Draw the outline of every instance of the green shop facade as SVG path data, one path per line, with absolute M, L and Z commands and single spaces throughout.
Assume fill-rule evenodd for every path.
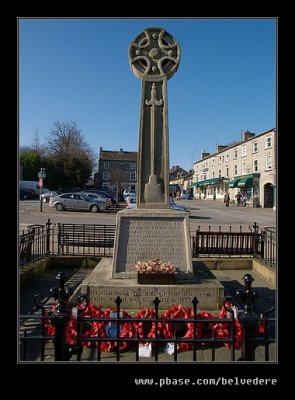
M 224 200 L 226 194 L 229 194 L 231 200 L 235 200 L 235 197 L 239 192 L 243 198 L 245 198 L 249 205 L 255 207 L 260 206 L 259 193 L 260 189 L 259 185 L 260 181 L 260 175 L 261 174 L 257 173 L 252 174 L 237 176 L 232 179 L 228 179 L 223 177 L 209 179 L 192 183 L 190 187 L 193 187 L 194 189 L 195 198 L 204 199 L 218 200 L 219 199 Z

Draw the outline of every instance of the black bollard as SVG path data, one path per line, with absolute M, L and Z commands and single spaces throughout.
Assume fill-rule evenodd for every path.
M 255 289 L 253 291 L 251 286 L 254 279 L 251 274 L 245 274 L 243 278 L 245 289 L 238 289 L 236 292 L 237 296 L 241 299 L 244 305 L 244 309 L 240 317 L 244 332 L 244 340 L 242 348 L 242 361 L 255 361 L 255 341 L 254 341 L 258 326 L 258 316 L 254 313 L 253 308 L 254 303 L 260 295 L 259 291 Z
M 65 330 L 68 323 L 71 314 L 67 311 L 66 306 L 67 301 L 73 292 L 71 288 L 65 288 L 65 282 L 67 277 L 65 273 L 61 272 L 55 277 L 59 282 L 59 288 L 55 287 L 50 289 L 50 292 L 58 303 L 56 308 L 52 314 L 50 318 L 52 324 L 55 328 L 55 337 L 54 341 L 55 351 L 55 361 L 65 361 L 69 360 L 70 356 L 69 351 L 69 347 L 70 346 L 66 345 Z

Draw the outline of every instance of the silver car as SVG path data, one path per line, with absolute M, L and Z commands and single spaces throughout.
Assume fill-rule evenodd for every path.
M 104 203 L 106 207 L 106 208 L 110 208 L 111 204 L 111 199 L 106 197 L 103 197 L 98 194 L 89 192 L 82 192 L 78 194 L 80 194 L 84 195 L 86 197 L 97 200 Z
M 55 197 L 62 193 L 62 192 L 53 191 L 49 191 L 45 193 L 41 193 L 43 194 L 41 195 L 43 203 L 49 202 L 49 201 L 51 197 Z
M 50 197 L 49 206 L 54 207 L 57 211 L 70 210 L 88 211 L 95 212 L 102 211 L 106 209 L 105 203 L 95 199 L 92 199 L 84 195 L 77 193 L 65 193 L 54 197 Z

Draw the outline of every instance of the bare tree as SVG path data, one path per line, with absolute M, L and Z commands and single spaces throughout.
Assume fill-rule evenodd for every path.
M 37 128 L 33 137 L 31 149 L 37 153 L 40 157 L 44 157 L 45 155 L 45 150 L 44 145 L 40 144 L 40 140 L 39 131 Z
M 47 138 L 47 151 L 49 155 L 53 155 L 56 157 L 60 157 L 62 158 L 70 154 L 73 155 L 80 155 L 86 152 L 91 152 L 89 147 L 84 140 L 80 130 L 74 120 L 69 122 L 55 122 L 52 127 L 49 135 Z
M 55 122 L 53 125 L 47 138 L 47 153 L 49 157 L 53 157 L 57 165 L 61 166 L 67 178 L 65 185 L 76 185 L 83 186 L 87 180 L 91 175 L 95 158 L 94 153 L 87 143 L 86 143 L 78 126 L 74 120 L 69 122 Z

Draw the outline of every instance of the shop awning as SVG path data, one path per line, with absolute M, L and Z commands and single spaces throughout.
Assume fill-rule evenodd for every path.
M 241 177 L 237 177 L 235 178 L 229 182 L 229 188 L 233 188 L 238 186 L 238 183 L 241 179 Z
M 223 181 L 223 177 L 218 177 L 220 178 L 214 178 L 202 181 L 192 183 L 190 186 L 191 187 L 201 187 L 209 185 L 213 185 L 218 183 L 222 181 Z
M 196 187 L 197 187 L 199 182 L 193 182 L 190 186 L 189 184 L 189 188 Z
M 252 187 L 253 185 L 253 175 L 247 175 L 249 176 L 242 177 L 238 182 L 237 187 L 241 188 L 248 187 Z
M 222 181 L 224 179 L 221 177 L 217 178 L 215 178 L 209 179 L 205 181 L 203 182 L 205 182 L 204 186 L 207 185 L 213 185 L 218 183 Z

